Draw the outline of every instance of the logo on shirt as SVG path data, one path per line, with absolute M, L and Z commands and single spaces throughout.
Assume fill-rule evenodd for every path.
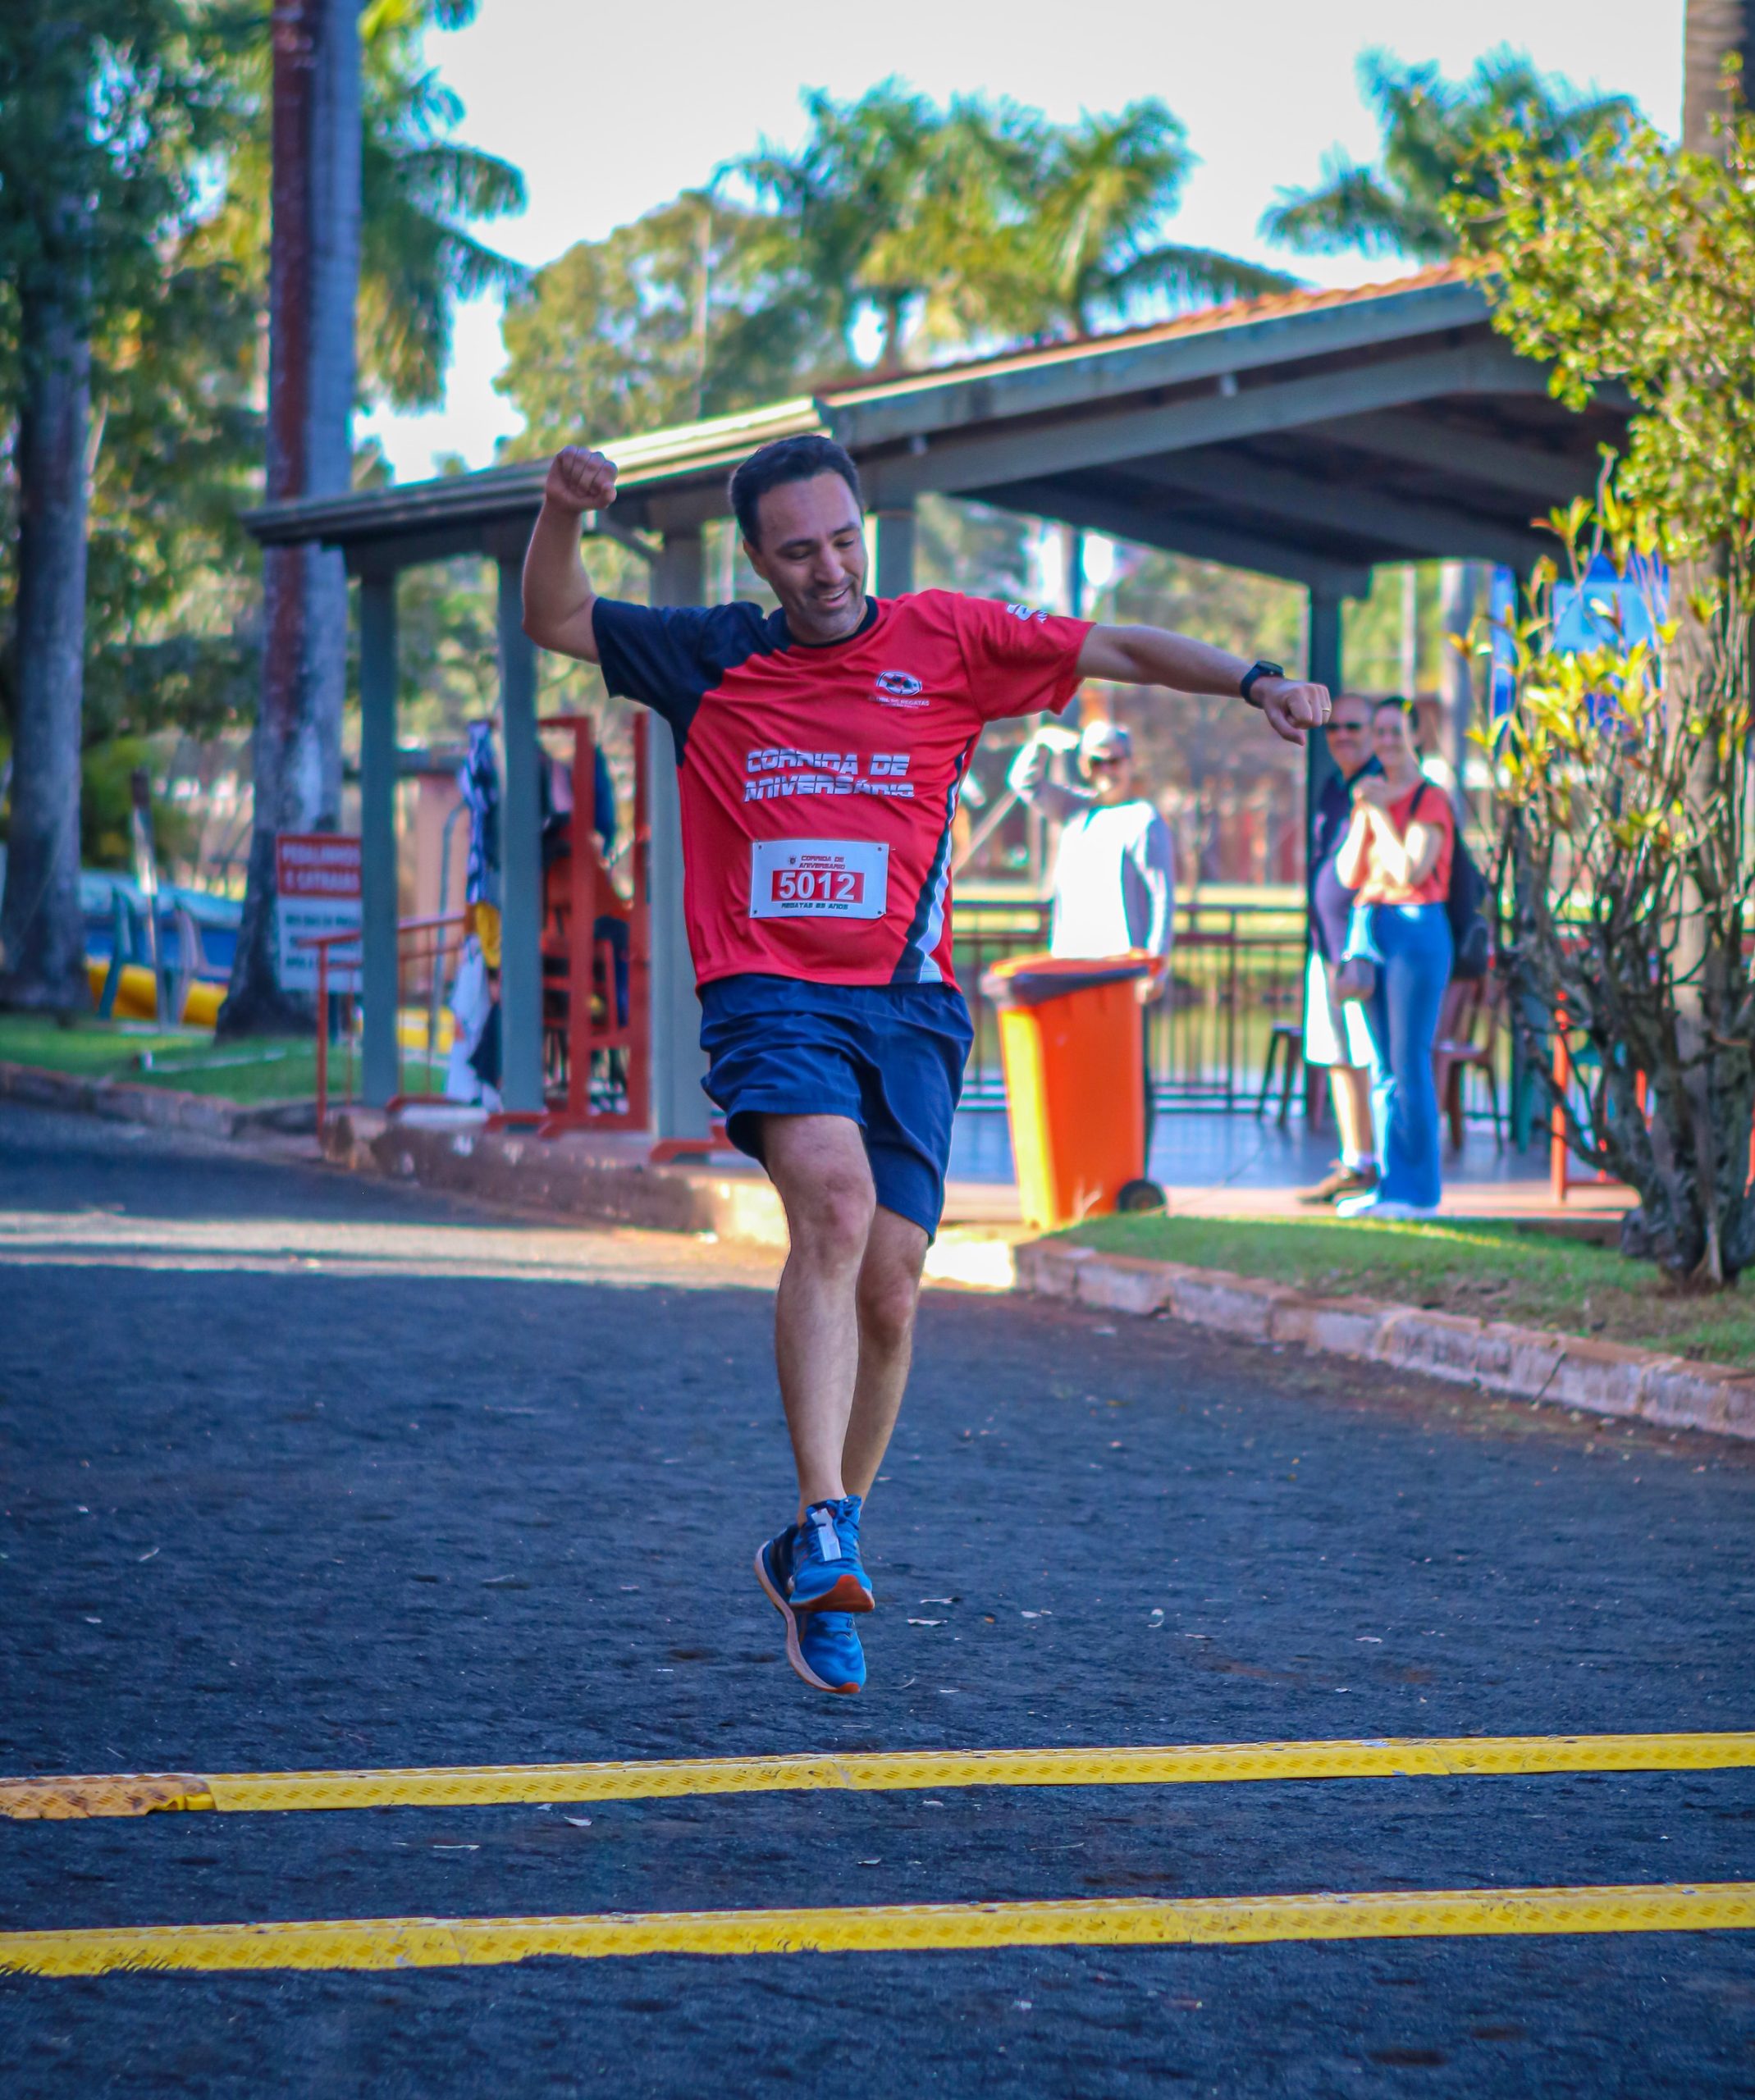
M 903 671 L 885 670 L 879 673 L 875 680 L 875 696 L 881 704 L 894 707 L 925 707 L 930 703 L 923 696 L 923 682 L 918 678 Z
M 1026 623 L 1032 621 L 1045 623 L 1049 616 L 1045 610 L 1019 603 L 1008 603 L 1005 609 L 1016 619 Z

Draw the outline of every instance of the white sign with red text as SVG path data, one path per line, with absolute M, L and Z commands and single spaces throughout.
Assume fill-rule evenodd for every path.
M 281 833 L 276 835 L 277 976 L 283 990 L 314 993 L 318 988 L 318 950 L 305 943 L 319 936 L 347 931 L 357 936 L 361 924 L 361 842 L 358 836 L 329 833 Z M 361 986 L 358 939 L 330 946 L 327 982 L 331 991 L 357 993 Z
M 783 839 L 757 841 L 752 847 L 751 915 L 755 918 L 825 918 L 875 920 L 883 917 L 887 904 L 889 846 L 879 842 L 819 839 Z

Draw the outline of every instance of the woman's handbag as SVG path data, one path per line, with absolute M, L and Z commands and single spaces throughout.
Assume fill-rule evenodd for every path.
M 1370 957 L 1354 954 L 1346 957 L 1334 967 L 1333 987 L 1337 998 L 1342 1001 L 1362 1002 L 1369 1000 L 1374 994 L 1376 981 L 1376 965 Z

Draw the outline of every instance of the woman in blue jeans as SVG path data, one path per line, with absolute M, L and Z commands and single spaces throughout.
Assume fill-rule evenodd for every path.
M 1435 1215 L 1440 1196 L 1440 1121 L 1432 1057 L 1443 998 L 1452 971 L 1453 948 L 1447 905 L 1456 823 L 1448 796 L 1421 774 L 1410 710 L 1401 700 L 1380 702 L 1373 718 L 1372 741 L 1383 775 L 1355 786 L 1351 827 L 1336 861 L 1338 879 L 1357 892 L 1348 955 L 1369 957 L 1375 967 L 1374 988 L 1364 1004 L 1371 1053 L 1373 1122 L 1382 1176 L 1375 1191 L 1338 1203 L 1337 1215 L 1401 1221 Z

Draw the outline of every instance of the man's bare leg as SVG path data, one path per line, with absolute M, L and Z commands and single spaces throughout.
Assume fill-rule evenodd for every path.
M 807 1506 L 846 1495 L 843 1467 L 861 1361 L 860 1282 L 875 1214 L 875 1191 L 861 1131 L 848 1117 L 815 1115 L 763 1117 L 763 1158 L 785 1209 L 792 1243 L 775 1303 L 776 1365 L 798 1472 L 800 1521 Z
M 880 1206 L 875 1212 L 857 1282 L 858 1361 L 852 1408 L 841 1467 L 848 1492 L 866 1497 L 875 1481 L 897 1419 L 908 1374 L 921 1271 L 929 1242 L 925 1232 L 912 1221 Z

